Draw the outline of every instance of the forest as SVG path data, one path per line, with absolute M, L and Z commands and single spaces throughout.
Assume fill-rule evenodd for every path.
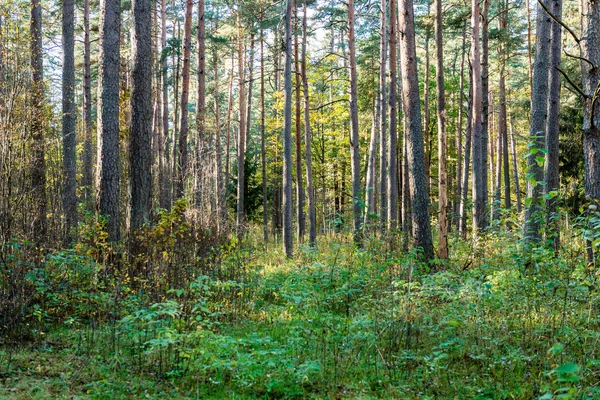
M 0 0 L 0 399 L 600 399 L 600 0 Z

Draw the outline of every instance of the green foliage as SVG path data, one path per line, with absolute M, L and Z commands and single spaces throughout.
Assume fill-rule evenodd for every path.
M 28 321 L 40 320 L 47 333 L 32 347 L 15 353 L 7 347 L 0 350 L 0 374 L 20 377 L 24 382 L 6 379 L 0 397 L 29 396 L 35 386 L 39 392 L 90 398 L 121 398 L 129 396 L 156 398 L 325 398 L 379 398 L 568 399 L 595 398 L 600 370 L 600 352 L 595 344 L 600 337 L 598 282 L 574 246 L 563 257 L 543 248 L 523 251 L 513 234 L 485 236 L 475 250 L 462 240 L 453 243 L 452 261 L 435 273 L 418 262 L 417 253 L 388 252 L 380 240 L 365 238 L 365 250 L 356 251 L 349 237 L 346 244 L 321 240 L 319 249 L 301 247 L 297 258 L 286 262 L 279 249 L 265 252 L 253 245 L 255 232 L 251 232 L 243 247 L 220 246 L 220 255 L 203 273 L 197 264 L 190 264 L 177 282 L 167 280 L 151 293 L 149 283 L 134 291 L 115 274 L 103 277 L 104 267 L 90 256 L 71 251 L 49 254 L 42 269 L 33 268 L 27 279 L 36 299 Z M 145 239 L 155 241 L 158 255 L 167 250 L 176 259 L 177 243 L 190 232 L 181 215 L 184 204 L 163 215 L 157 227 L 147 229 Z M 47 367 L 32 373 L 33 358 L 50 360 Z M 152 255 L 146 262 L 157 263 L 159 259 Z M 76 374 L 71 365 L 80 365 Z

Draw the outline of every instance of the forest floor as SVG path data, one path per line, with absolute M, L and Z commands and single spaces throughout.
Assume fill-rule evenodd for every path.
M 486 239 L 474 250 L 469 243 L 453 238 L 451 260 L 431 267 L 418 263 L 413 252 L 391 251 L 378 239 L 367 240 L 364 250 L 356 250 L 345 236 L 321 238 L 319 250 L 302 246 L 293 260 L 286 260 L 278 249 L 266 249 L 250 238 L 244 248 L 225 253 L 216 273 L 207 273 L 151 302 L 138 292 L 124 294 L 112 319 L 94 320 L 78 318 L 76 305 L 70 316 L 35 334 L 35 339 L 24 344 L 0 347 L 0 399 L 72 399 L 305 398 L 500 399 L 600 399 L 600 298 L 597 272 L 587 269 L 581 248 L 571 243 L 558 255 L 546 250 L 522 251 L 522 244 L 507 231 Z M 85 302 L 84 294 L 70 298 Z M 224 275 L 226 268 L 238 271 Z

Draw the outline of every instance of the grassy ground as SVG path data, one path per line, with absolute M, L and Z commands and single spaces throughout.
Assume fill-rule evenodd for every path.
M 447 263 L 428 267 L 417 262 L 415 254 L 387 248 L 378 239 L 367 242 L 365 250 L 355 250 L 345 237 L 323 239 L 317 251 L 302 247 L 293 260 L 285 260 L 278 248 L 265 250 L 250 239 L 243 251 L 227 251 L 219 265 L 180 288 L 152 301 L 139 292 L 128 292 L 112 302 L 110 317 L 92 318 L 74 312 L 34 334 L 36 340 L 20 345 L 0 348 L 0 398 L 13 399 L 87 398 L 98 399 L 141 398 L 260 398 L 553 399 L 600 399 L 600 297 L 596 272 L 586 269 L 581 250 L 573 243 L 558 256 L 543 250 L 523 251 L 519 242 L 508 233 L 486 239 L 474 250 L 469 243 L 454 240 L 452 259 Z M 86 297 L 74 295 L 69 302 L 85 302 Z

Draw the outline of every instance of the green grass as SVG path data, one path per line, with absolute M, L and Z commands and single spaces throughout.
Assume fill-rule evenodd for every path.
M 85 398 L 98 399 L 139 398 L 295 398 L 522 399 L 544 398 L 600 399 L 600 296 L 595 271 L 586 270 L 581 249 L 572 244 L 558 256 L 545 250 L 525 251 L 509 232 L 483 241 L 474 251 L 468 242 L 454 240 L 452 260 L 433 269 L 418 262 L 415 254 L 388 250 L 378 239 L 367 242 L 365 250 L 355 250 L 347 237 L 323 238 L 317 251 L 302 247 L 294 259 L 286 260 L 278 248 L 265 250 L 250 238 L 243 251 L 228 251 L 215 269 L 151 302 L 133 291 L 122 297 L 111 318 L 86 318 L 75 315 L 52 324 L 30 344 L 0 349 L 0 398 L 15 399 Z M 70 301 L 83 301 L 75 295 Z

